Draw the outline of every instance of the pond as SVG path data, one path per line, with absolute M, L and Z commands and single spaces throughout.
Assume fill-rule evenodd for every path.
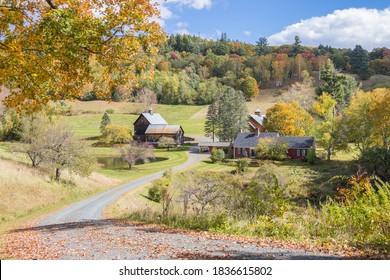
M 107 169 L 115 170 L 116 169 L 128 169 L 128 164 L 120 159 L 121 158 L 113 157 L 106 156 L 104 157 L 96 157 L 98 163 L 102 168 Z M 168 158 L 164 157 L 156 157 L 156 158 L 149 161 L 149 163 L 158 162 L 166 160 L 168 160 Z M 145 164 L 141 162 L 137 163 L 136 164 L 136 165 L 143 164 Z

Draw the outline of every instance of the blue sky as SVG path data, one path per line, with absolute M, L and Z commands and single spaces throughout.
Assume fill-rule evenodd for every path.
M 318 1 L 300 0 L 293 1 L 281 0 L 272 1 L 254 0 L 158 0 L 161 5 L 161 23 L 168 34 L 187 33 L 213 39 L 218 39 L 222 31 L 232 40 L 237 40 L 250 43 L 255 43 L 259 37 L 267 37 L 271 45 L 280 45 L 286 43 L 292 43 L 295 35 L 299 35 L 304 45 L 318 46 L 319 44 L 330 45 L 334 47 L 354 47 L 357 43 L 369 50 L 375 47 L 390 46 L 390 2 L 381 0 L 362 1 L 358 0 L 322 0 Z

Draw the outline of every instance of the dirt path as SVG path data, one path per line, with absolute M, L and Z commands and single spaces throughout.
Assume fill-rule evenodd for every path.
M 104 208 L 127 191 L 162 176 L 162 171 L 113 189 L 83 201 L 71 205 L 41 220 L 27 228 L 17 230 L 8 234 L 3 254 L 18 259 L 155 259 L 338 259 L 342 256 L 322 253 L 318 251 L 314 252 L 311 248 L 302 245 L 266 240 L 254 239 L 224 235 L 215 235 L 210 233 L 168 229 L 160 226 L 139 224 L 120 220 L 105 220 L 102 216 Z M 188 167 L 206 156 L 190 152 L 188 162 L 174 168 L 175 171 Z

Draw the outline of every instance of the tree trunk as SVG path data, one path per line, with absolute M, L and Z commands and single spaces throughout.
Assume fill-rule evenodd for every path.
M 131 170 L 132 166 L 132 164 L 128 163 L 128 170 Z
M 61 171 L 59 168 L 56 168 L 55 181 L 60 181 Z
M 327 148 L 327 161 L 330 161 L 331 159 L 331 149 L 329 148 Z

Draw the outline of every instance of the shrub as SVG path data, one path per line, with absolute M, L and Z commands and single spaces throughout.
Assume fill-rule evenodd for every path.
M 166 136 L 162 137 L 158 140 L 158 144 L 157 144 L 159 148 L 167 148 L 168 152 L 169 150 L 169 149 L 176 146 L 176 143 L 174 139 L 170 137 L 164 137 Z
M 316 161 L 317 157 L 316 159 L 316 152 L 314 148 L 312 147 L 311 146 L 308 150 L 306 158 L 307 162 L 311 165 L 314 165 Z
M 212 149 L 211 153 L 211 157 L 210 158 L 213 163 L 215 163 L 223 161 L 225 157 L 225 154 L 223 150 L 219 149 Z
M 285 142 L 278 139 L 272 138 L 260 138 L 259 141 L 258 145 L 256 148 L 257 156 L 261 159 L 283 160 L 287 158 L 287 154 L 288 144 Z
M 113 144 L 122 144 L 128 142 L 133 139 L 132 138 L 131 131 L 129 127 L 113 124 L 106 125 L 101 136 L 99 142 L 106 144 L 112 145 Z
M 236 163 L 236 169 L 237 173 L 242 173 L 248 170 L 249 164 L 249 159 L 247 158 L 240 158 L 242 159 L 238 159 Z
M 162 198 L 161 189 L 157 184 L 153 184 L 153 186 L 148 190 L 148 194 L 147 198 L 152 201 L 159 203 L 161 202 L 161 196 Z
M 339 237 L 354 243 L 379 244 L 387 245 L 390 239 L 389 221 L 390 219 L 390 187 L 389 183 L 385 183 L 377 180 L 374 184 L 375 188 L 368 187 L 368 182 L 373 178 L 369 177 L 360 176 L 352 177 L 350 183 L 351 187 L 348 193 L 343 187 L 343 192 L 346 196 L 342 202 L 328 200 L 321 210 L 319 223 L 320 227 L 318 230 L 322 236 L 330 236 Z
M 370 173 L 378 176 L 382 179 L 386 181 L 390 180 L 390 148 L 375 147 L 371 147 L 365 149 L 361 154 L 357 162 L 362 166 L 364 170 Z

